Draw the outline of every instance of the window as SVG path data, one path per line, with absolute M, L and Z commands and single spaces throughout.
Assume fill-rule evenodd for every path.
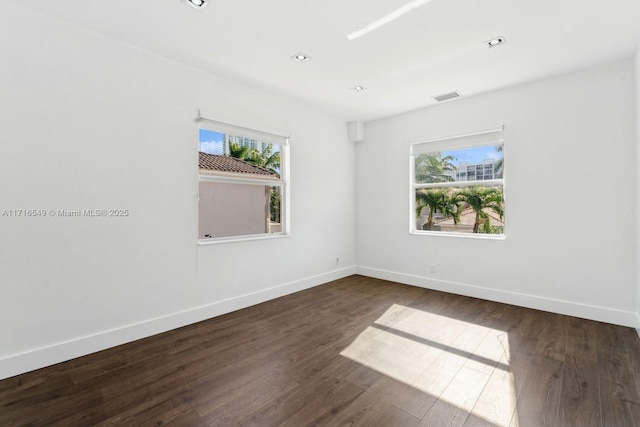
M 201 244 L 233 240 L 241 240 L 279 236 L 288 234 L 288 172 L 287 168 L 288 154 L 288 138 L 283 132 L 260 131 L 210 118 L 203 118 L 201 113 L 199 133 L 198 174 L 199 178 L 198 237 Z
M 504 167 L 503 130 L 497 130 L 413 144 L 410 149 L 411 179 L 411 220 L 410 231 L 414 234 L 429 234 L 436 233 L 504 236 L 505 213 L 504 190 Z

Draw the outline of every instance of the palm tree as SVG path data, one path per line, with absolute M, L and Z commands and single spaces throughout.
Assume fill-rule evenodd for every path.
M 280 166 L 280 152 L 273 152 L 273 148 L 272 144 L 268 144 L 262 151 L 243 145 L 233 142 L 229 142 L 229 156 L 240 159 L 255 165 L 263 167 L 279 176 Z
M 500 158 L 497 162 L 494 163 L 494 177 L 498 179 L 499 179 L 503 178 L 504 168 L 504 158 Z M 496 151 L 501 153 L 503 150 L 503 145 L 498 145 L 500 146 L 495 147 Z
M 418 190 L 416 193 L 416 216 L 419 217 L 423 209 L 427 207 L 429 208 L 429 214 L 424 229 L 431 230 L 433 226 L 433 217 L 436 212 L 441 212 L 447 217 L 453 217 L 455 225 L 459 220 L 460 207 L 458 203 L 449 196 L 445 190 Z
M 242 160 L 247 160 L 250 153 L 250 149 L 248 146 L 240 145 L 234 142 L 229 142 L 229 156 L 235 158 Z
M 502 189 L 487 187 L 472 187 L 467 189 L 460 191 L 453 196 L 454 200 L 463 202 L 474 211 L 476 215 L 473 229 L 473 233 L 479 233 L 480 225 L 482 224 L 484 233 L 491 233 L 490 218 L 486 210 L 490 210 L 499 215 L 502 220 L 504 216 L 504 202 Z
M 454 175 L 457 168 L 452 162 L 456 160 L 455 156 L 449 155 L 442 157 L 441 153 L 437 152 L 432 153 L 427 153 L 418 155 L 415 160 L 416 182 L 423 183 L 450 182 L 455 180 Z
M 447 218 L 451 217 L 453 220 L 455 225 L 459 224 L 461 214 L 463 210 L 463 203 L 457 200 L 451 195 L 449 190 L 447 197 L 447 202 L 442 212 Z
M 269 192 L 270 192 L 269 197 L 270 221 L 276 223 L 280 223 L 281 219 L 281 212 L 280 214 L 281 206 L 281 195 L 279 187 L 272 187 Z
M 279 175 L 280 165 L 280 152 L 273 152 L 273 144 L 268 144 L 261 152 L 256 149 L 251 149 L 248 156 L 246 160 L 254 164 L 265 168 L 278 175 Z

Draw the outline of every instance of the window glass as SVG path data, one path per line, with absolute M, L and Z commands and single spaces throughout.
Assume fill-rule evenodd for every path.
M 430 143 L 414 144 L 411 149 L 414 172 L 412 178 L 413 195 L 412 206 L 412 233 L 425 232 L 504 235 L 505 222 L 504 179 L 504 154 L 501 131 L 493 137 L 487 133 L 480 133 L 481 138 L 474 139 L 472 135 L 459 138 L 451 138 Z M 430 147 L 438 150 L 431 151 Z
M 214 240 L 284 233 L 284 209 L 283 150 L 283 146 L 272 141 L 263 141 L 228 132 L 217 131 L 213 129 L 201 128 L 199 132 L 199 179 L 198 236 L 200 240 Z

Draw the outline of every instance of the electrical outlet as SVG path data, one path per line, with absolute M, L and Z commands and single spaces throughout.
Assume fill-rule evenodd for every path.
M 430 273 L 435 274 L 436 272 L 436 268 L 435 264 L 431 264 L 430 267 Z
M 340 265 L 340 258 L 338 257 L 336 257 L 335 261 L 336 265 Z

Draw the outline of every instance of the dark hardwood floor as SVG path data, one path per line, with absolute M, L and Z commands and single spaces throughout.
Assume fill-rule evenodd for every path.
M 550 426 L 611 427 L 640 426 L 640 340 L 633 329 L 412 287 L 359 276 L 354 276 L 219 317 L 33 372 L 0 381 L 0 426 L 36 425 L 53 426 L 150 426 L 154 425 L 199 426 Z

